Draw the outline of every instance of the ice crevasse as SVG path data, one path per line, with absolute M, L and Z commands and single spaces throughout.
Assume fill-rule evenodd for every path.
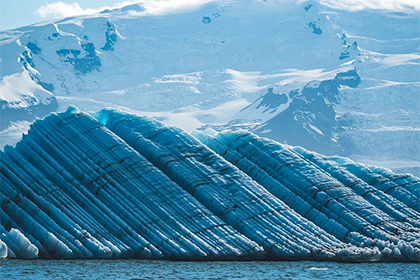
M 129 114 L 113 110 L 103 110 L 93 115 L 82 112 L 71 106 L 66 112 L 51 115 L 34 123 L 15 148 L 8 146 L 0 154 L 1 169 L 0 258 L 157 258 L 187 260 L 238 260 L 242 259 L 325 260 L 353 262 L 396 261 L 414 262 L 420 260 L 420 178 L 407 174 L 396 174 L 387 169 L 359 164 L 343 157 L 329 157 L 259 137 L 246 131 L 195 131 L 191 134 L 148 117 Z

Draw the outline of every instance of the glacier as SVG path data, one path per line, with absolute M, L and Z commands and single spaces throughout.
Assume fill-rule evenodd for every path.
M 0 146 L 15 144 L 30 122 L 51 112 L 65 111 L 69 105 L 75 105 L 83 111 L 92 112 L 108 107 L 149 115 L 189 131 L 207 126 L 234 129 L 239 127 L 286 144 L 297 145 L 327 155 L 339 155 L 348 157 L 356 161 L 389 167 L 397 172 L 408 172 L 420 177 L 420 106 L 419 19 L 417 11 L 408 9 L 400 12 L 368 9 L 352 12 L 327 6 L 325 1 L 314 0 L 300 1 L 264 1 L 242 0 L 238 1 L 202 1 L 200 5 L 161 15 L 153 15 L 145 3 L 132 4 L 122 8 L 38 23 L 12 30 L 0 31 L 0 133 Z M 11 80 L 26 87 L 3 87 Z M 351 74 L 355 83 L 348 83 L 346 74 Z M 4 95 L 7 90 L 16 96 L 11 99 Z
M 28 132 L 15 147 L 6 146 L 0 154 L 1 180 L 1 196 L 0 257 L 28 259 L 37 258 L 147 258 L 185 260 L 320 260 L 350 262 L 394 261 L 405 262 L 418 262 L 420 258 L 420 178 L 407 174 L 394 173 L 388 169 L 356 163 L 349 159 L 336 156 L 325 156 L 299 147 L 279 143 L 243 130 L 218 132 L 210 129 L 189 133 L 180 128 L 168 125 L 151 117 L 109 109 L 90 114 L 80 111 L 75 107 L 69 107 L 65 112 L 52 114 L 32 124 Z

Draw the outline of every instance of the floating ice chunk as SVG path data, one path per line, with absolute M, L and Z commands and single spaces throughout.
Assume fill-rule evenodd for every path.
M 212 131 L 187 133 L 181 129 L 168 126 L 154 119 L 105 109 L 92 117 L 71 106 L 66 112 L 51 115 L 34 123 L 27 134 L 14 148 L 8 146 L 0 154 L 2 188 L 0 190 L 0 258 L 162 258 L 204 260 L 273 258 L 287 260 L 336 260 L 352 262 L 391 261 L 404 261 L 411 262 L 420 260 L 420 214 L 413 203 L 420 178 L 395 174 L 387 170 L 360 165 L 343 158 L 323 156 L 300 148 L 280 144 L 245 131 Z
M 4 242 L 0 240 L 0 259 L 3 259 L 7 257 L 8 255 L 8 248 L 6 244 Z

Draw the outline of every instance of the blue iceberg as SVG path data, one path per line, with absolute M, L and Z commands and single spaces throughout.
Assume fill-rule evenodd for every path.
M 351 262 L 392 261 L 414 262 L 420 260 L 420 234 L 419 205 L 420 179 L 407 174 L 396 174 L 386 169 L 358 164 L 342 157 L 326 157 L 301 148 L 280 144 L 245 131 L 196 131 L 190 134 L 179 128 L 168 126 L 152 118 L 128 114 L 113 110 L 103 110 L 93 115 L 86 114 L 71 106 L 66 112 L 51 115 L 34 123 L 29 131 L 14 148 L 7 146 L 1 154 L 1 195 L 0 258 L 158 258 L 182 260 L 251 260 L 266 259 L 289 260 L 327 260 Z

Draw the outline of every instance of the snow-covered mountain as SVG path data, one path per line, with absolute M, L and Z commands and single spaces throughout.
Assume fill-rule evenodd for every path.
M 346 12 L 325 7 L 317 2 L 273 1 L 254 1 L 210 3 L 199 8 L 159 15 L 154 15 L 139 3 L 121 9 L 107 10 L 95 15 L 81 16 L 40 23 L 0 33 L 1 101 L 2 131 L 0 135 L 1 144 L 12 144 L 20 138 L 19 131 L 36 117 L 40 117 L 50 111 L 62 110 L 73 104 L 86 111 L 94 111 L 107 107 L 122 108 L 127 111 L 147 114 L 190 131 L 200 127 L 252 129 L 257 134 L 324 153 L 345 155 L 364 161 L 420 174 L 420 65 L 419 32 L 420 20 L 416 14 L 379 11 Z
M 1 108 L 0 129 L 6 129 L 12 122 L 24 120 L 34 121 L 36 117 L 42 117 L 54 110 L 58 109 L 58 105 L 55 96 L 50 92 L 46 90 L 39 84 L 32 80 L 28 71 L 24 70 L 23 72 L 14 74 L 4 77 L 0 81 L 0 90 L 1 88 L 0 104 Z

